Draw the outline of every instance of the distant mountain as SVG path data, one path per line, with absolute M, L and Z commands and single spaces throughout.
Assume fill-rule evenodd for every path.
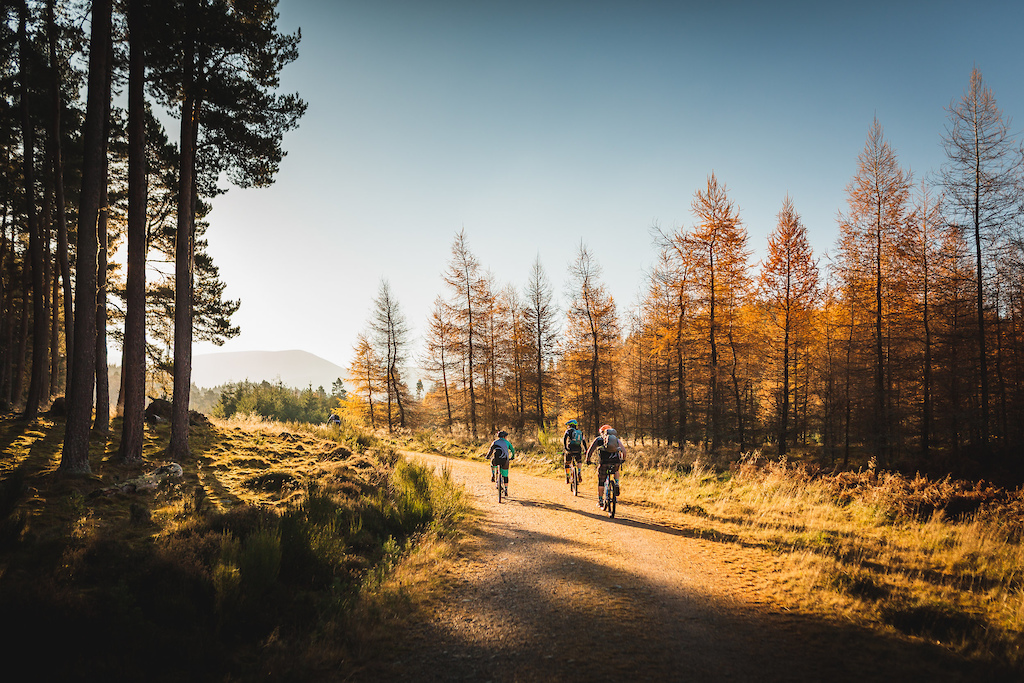
M 286 386 L 303 389 L 311 385 L 315 389 L 321 386 L 330 393 L 333 382 L 340 377 L 345 381 L 345 388 L 350 391 L 353 387 L 348 379 L 348 373 L 344 368 L 308 352 L 297 350 L 284 351 L 253 351 L 198 354 L 193 357 L 192 381 L 197 387 L 211 388 L 229 383 L 245 381 L 258 382 L 264 381 L 275 382 L 279 381 Z

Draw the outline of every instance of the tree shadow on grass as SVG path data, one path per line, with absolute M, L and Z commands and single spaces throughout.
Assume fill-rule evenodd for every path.
M 1005 680 L 1009 672 L 984 662 L 965 660 L 934 644 L 811 616 L 745 610 L 729 598 L 699 593 L 683 583 L 669 584 L 648 578 L 631 567 L 622 568 L 603 561 L 600 552 L 581 556 L 579 540 L 546 533 L 518 530 L 513 534 L 485 521 L 472 532 L 478 543 L 474 556 L 481 569 L 445 594 L 446 618 L 430 613 L 403 633 L 394 634 L 397 645 L 374 660 L 345 671 L 345 680 L 405 680 L 585 681 L 621 679 L 635 681 L 877 681 L 922 680 L 940 681 Z

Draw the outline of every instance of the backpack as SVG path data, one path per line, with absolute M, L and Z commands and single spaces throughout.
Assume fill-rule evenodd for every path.
M 491 446 L 489 451 L 486 457 L 490 458 L 492 460 L 503 460 L 507 458 L 506 452 L 499 444 L 495 442 Z
M 581 445 L 583 436 L 581 430 L 572 428 L 574 429 L 569 429 L 568 442 L 569 445 Z
M 615 430 L 608 430 L 604 438 L 604 443 L 602 449 L 608 452 L 617 454 L 619 451 L 619 439 Z

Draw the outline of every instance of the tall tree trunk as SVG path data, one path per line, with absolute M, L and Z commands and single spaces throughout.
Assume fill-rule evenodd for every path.
M 537 388 L 536 401 L 539 425 L 543 427 L 545 424 L 545 414 L 543 404 L 543 328 L 540 311 L 536 310 L 537 351 L 536 366 Z
M 44 347 L 46 354 L 43 360 L 44 368 L 40 404 L 49 404 L 50 400 L 54 393 L 54 376 L 56 372 L 57 356 L 57 342 L 56 327 L 57 321 L 52 317 L 57 310 L 51 306 L 51 280 L 52 276 L 50 247 L 52 242 L 51 238 L 52 212 L 52 187 L 48 177 L 46 177 L 41 225 L 43 276 L 43 283 L 42 290 L 44 294 L 43 309 L 45 336 Z
M 63 175 L 62 136 L 62 111 L 61 74 L 57 56 L 57 33 L 54 17 L 54 0 L 47 0 L 47 20 L 48 42 L 51 82 L 50 150 L 54 179 L 55 210 L 57 221 L 57 256 L 60 268 L 63 291 L 65 353 L 67 359 L 65 371 L 65 376 L 70 378 L 74 336 L 73 296 L 71 281 L 67 221 Z
M 103 135 L 105 129 L 104 114 L 107 110 L 110 94 L 109 70 L 106 63 L 109 52 L 112 7 L 110 0 L 94 0 L 92 6 L 92 30 L 90 48 L 89 84 L 86 116 L 83 131 L 83 158 L 81 192 L 78 220 L 78 239 L 75 305 L 77 312 L 74 331 L 74 356 L 68 395 L 68 413 L 60 471 L 66 474 L 89 474 L 88 450 L 95 374 L 96 301 L 97 277 L 96 264 L 98 248 L 97 226 L 103 183 L 103 169 L 105 146 Z
M 28 394 L 24 414 L 24 419 L 31 419 L 37 416 L 44 387 L 48 357 L 47 338 L 46 289 L 44 271 L 42 236 L 36 209 L 34 152 L 35 136 L 29 108 L 29 85 L 30 53 L 27 33 L 28 5 L 27 0 L 23 0 L 19 8 L 19 23 L 20 103 L 23 145 L 23 174 L 27 224 L 29 235 L 29 255 L 31 267 L 32 333 L 32 359 Z
M 56 265 L 54 261 L 56 254 L 48 254 L 49 272 L 50 309 L 48 313 L 50 321 L 50 364 L 48 392 L 50 399 L 60 393 L 60 280 Z M 47 234 L 47 244 L 52 245 L 52 217 Z
M 22 278 L 22 296 L 20 314 L 20 323 L 18 335 L 18 347 L 16 359 L 16 364 L 13 381 L 13 404 L 16 408 L 22 405 L 25 388 L 25 377 L 27 361 L 27 350 L 29 334 L 29 287 L 28 276 L 24 267 L 21 272 Z
M 145 119 L 144 80 L 145 53 L 141 38 L 144 18 L 140 0 L 130 0 L 128 11 L 130 38 L 128 111 L 128 266 L 126 292 L 127 304 L 123 350 L 122 381 L 124 403 L 119 458 L 128 464 L 141 462 L 144 437 L 145 384 L 146 360 L 145 356 L 146 254 L 147 169 L 145 149 Z
M 976 254 L 976 302 L 978 327 L 977 334 L 979 360 L 981 403 L 980 441 L 982 448 L 982 457 L 987 459 L 989 455 L 989 392 L 984 308 L 983 267 L 981 231 L 981 186 L 984 181 L 980 167 L 981 153 L 976 151 L 974 158 L 976 162 L 974 178 L 974 199 L 973 212 L 974 238 Z M 975 124 L 975 149 L 979 150 L 978 130 Z
M 94 349 L 96 356 L 96 394 L 95 415 L 93 428 L 96 433 L 105 435 L 109 432 L 110 412 L 110 397 L 107 338 L 106 330 L 107 322 L 107 284 L 108 256 L 109 196 L 107 183 L 108 175 L 107 157 L 105 153 L 103 174 L 104 180 L 101 196 L 101 207 L 98 217 L 97 232 L 98 240 L 97 273 L 96 344 Z M 104 137 L 105 141 L 109 132 L 109 108 L 106 117 L 108 125 Z
M 6 411 L 10 408 L 11 394 L 12 337 L 13 317 L 11 310 L 12 302 L 11 298 L 12 284 L 8 277 L 13 274 L 13 265 L 8 269 L 8 255 L 13 251 L 13 238 L 9 242 L 7 238 L 7 229 L 9 214 L 7 203 L 4 203 L 0 220 L 0 411 Z M 5 161 L 9 159 L 9 155 L 5 154 Z
M 720 413 L 720 397 L 718 355 L 716 336 L 716 292 L 714 255 L 713 251 L 709 254 L 710 262 L 709 272 L 711 277 L 710 286 L 709 331 L 711 383 L 711 391 L 709 411 L 709 426 L 711 434 L 711 449 L 712 453 L 716 452 L 720 446 L 721 440 Z
M 174 343 L 173 396 L 169 456 L 184 461 L 189 455 L 189 422 L 188 417 L 191 377 L 192 343 L 194 250 L 194 203 L 196 153 L 195 146 L 198 127 L 199 102 L 197 98 L 194 65 L 195 56 L 191 25 L 193 19 L 190 15 L 186 20 L 186 43 L 183 80 L 185 95 L 181 110 L 180 139 L 179 192 L 175 257 L 175 320 Z
M 789 388 L 790 362 L 789 354 L 790 344 L 790 313 L 788 303 L 785 313 L 784 334 L 783 365 L 783 379 L 780 422 L 778 435 L 779 443 L 778 451 L 780 456 L 787 454 L 787 440 L 790 386 Z

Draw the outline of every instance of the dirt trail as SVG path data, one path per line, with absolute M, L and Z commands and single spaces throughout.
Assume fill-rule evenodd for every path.
M 498 505 L 486 464 L 413 453 L 408 456 L 435 467 L 450 466 L 456 480 L 463 482 L 479 514 L 453 562 L 441 570 L 449 590 L 431 608 L 429 617 L 398 636 L 396 648 L 368 668 L 348 672 L 351 680 L 583 681 L 844 681 L 977 680 L 967 664 L 937 647 L 888 636 L 850 625 L 784 612 L 763 601 L 757 589 L 770 579 L 771 556 L 761 550 L 692 537 L 692 530 L 670 513 L 629 505 L 629 480 L 624 478 L 618 516 L 612 521 L 596 505 L 596 483 L 590 470 L 580 497 L 573 497 L 563 481 L 520 474 L 513 465 L 510 480 L 510 498 Z

